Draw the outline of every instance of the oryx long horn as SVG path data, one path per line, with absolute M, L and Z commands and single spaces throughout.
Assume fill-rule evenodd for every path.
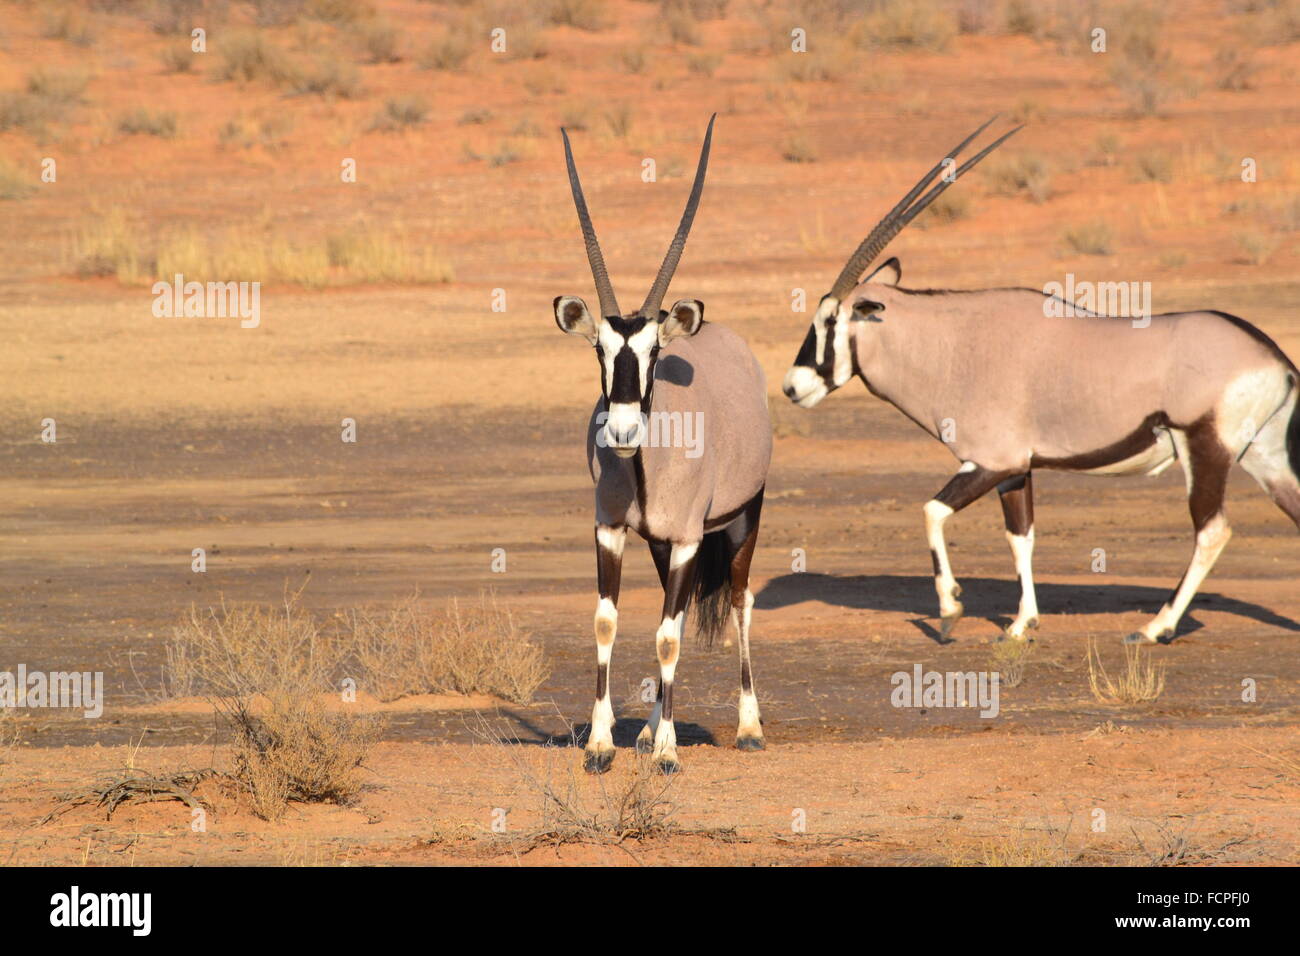
M 652 319 L 657 319 L 660 307 L 681 257 L 702 193 L 710 152 L 712 129 L 717 116 L 715 112 L 709 122 L 702 148 L 693 186 L 676 233 L 640 313 Z
M 946 177 L 921 198 L 916 198 L 942 169 L 947 162 L 953 159 L 997 118 L 996 114 L 962 142 L 928 172 L 913 188 L 877 225 L 858 247 L 848 261 L 832 287 L 830 294 L 841 300 L 855 286 L 866 269 L 892 239 L 950 185 L 965 172 L 1023 127 L 1016 127 L 1003 135 L 960 166 L 950 179 Z
M 589 261 L 593 275 L 599 300 L 601 317 L 621 315 L 614 292 L 585 200 L 573 157 L 567 132 L 561 128 L 571 189 L 578 215 Z

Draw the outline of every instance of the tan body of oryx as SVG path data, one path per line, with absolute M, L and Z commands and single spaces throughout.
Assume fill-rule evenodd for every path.
M 605 399 L 598 399 L 590 421 L 587 444 L 589 466 L 596 485 L 596 520 L 599 525 L 630 527 L 649 540 L 683 542 L 701 539 L 701 532 L 733 518 L 761 492 L 771 458 L 772 442 L 764 372 L 743 340 L 725 327 L 708 321 L 693 337 L 675 339 L 662 351 L 655 366 L 654 384 L 648 417 L 657 441 L 642 445 L 638 458 L 622 458 L 601 442 Z
M 748 587 L 749 569 L 756 543 L 772 443 L 764 376 L 753 354 L 736 334 L 704 319 L 704 303 L 683 298 L 666 311 L 660 307 L 679 260 L 702 192 L 714 120 L 709 121 L 695 181 L 675 237 L 642 308 L 626 315 L 620 312 L 578 178 L 567 135 L 563 134 L 570 182 L 600 303 L 597 315 L 577 296 L 559 296 L 554 300 L 555 320 L 562 331 L 583 337 L 594 347 L 601 369 L 601 392 L 586 433 L 588 460 L 595 486 L 595 533 L 598 599 L 594 622 L 597 651 L 596 691 L 584 765 L 590 773 L 607 771 L 615 754 L 609 668 L 617 631 L 622 558 L 629 529 L 646 539 L 664 591 L 663 611 L 655 642 L 661 677 L 654 711 L 637 741 L 638 749 L 651 751 L 660 770 L 670 773 L 678 769 L 673 711 L 673 687 L 688 604 L 695 600 L 698 631 L 710 641 L 729 618 L 736 630 L 741 672 L 737 745 L 742 751 L 763 749 L 763 735 L 749 657 L 749 634 L 753 597 Z
M 920 196 L 951 158 L 935 166 L 862 242 L 822 302 L 782 389 L 794 402 L 808 408 L 855 376 L 949 448 L 962 466 L 924 509 L 944 640 L 963 613 L 943 534 L 946 519 L 996 487 L 1021 588 L 1020 608 L 1006 635 L 1021 640 L 1039 621 L 1032 575 L 1033 524 L 1032 472 L 1044 468 L 1103 475 L 1156 474 L 1178 460 L 1184 469 L 1195 540 L 1192 558 L 1180 584 L 1155 617 L 1127 640 L 1146 643 L 1173 638 L 1178 623 L 1231 535 L 1223 505 L 1229 469 L 1237 460 L 1300 527 L 1300 371 L 1266 335 L 1241 318 L 1210 310 L 1168 314 L 1136 319 L 1098 315 L 1033 290 L 919 291 L 900 288 L 901 266 L 892 258 L 861 282 L 859 278 L 889 240 L 949 185 L 1008 137 L 1009 132 Z M 988 123 L 950 153 L 955 157 Z
M 1027 471 L 1031 466 L 1111 474 L 1142 474 L 1172 462 L 1176 454 L 1168 429 L 1187 431 L 1208 418 L 1234 458 L 1258 428 L 1286 402 L 1296 370 L 1275 346 L 1214 312 L 1190 312 L 1151 316 L 1150 324 L 1090 314 L 1044 315 L 1044 293 L 1028 289 L 919 293 L 868 281 L 855 288 L 850 296 L 881 303 L 880 321 L 856 329 L 851 342 L 865 384 L 946 445 L 959 461 L 974 461 L 986 469 Z

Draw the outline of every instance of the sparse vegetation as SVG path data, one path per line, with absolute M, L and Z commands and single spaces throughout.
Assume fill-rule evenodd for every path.
M 1014 153 L 1009 155 L 994 154 L 985 165 L 985 177 L 992 186 L 994 193 L 1006 196 L 1026 195 L 1036 202 L 1042 203 L 1050 196 L 1052 175 L 1047 161 L 1041 156 L 1031 153 Z
M 244 83 L 262 81 L 278 86 L 291 86 L 299 77 L 299 70 L 289 53 L 269 40 L 259 32 L 237 32 L 222 38 L 221 42 L 214 44 L 219 61 L 215 75 L 218 80 Z
M 94 44 L 94 30 L 89 20 L 83 12 L 68 4 L 55 9 L 45 11 L 41 31 L 42 36 L 49 39 L 58 39 L 82 47 L 88 47 Z
M 970 193 L 956 190 L 948 190 L 937 197 L 916 220 L 916 227 L 925 228 L 932 224 L 944 224 L 967 218 L 970 214 L 971 204 Z
M 1215 84 L 1218 89 L 1229 91 L 1246 91 L 1254 88 L 1254 78 L 1258 69 L 1253 60 L 1252 54 L 1235 45 L 1221 47 L 1216 52 L 1213 65 L 1215 73 Z
M 321 54 L 309 61 L 306 66 L 299 68 L 289 85 L 296 93 L 338 97 L 342 99 L 352 99 L 358 95 L 361 88 L 360 75 L 354 65 L 337 57 Z
M 1081 224 L 1066 229 L 1063 236 L 1068 247 L 1076 252 L 1087 255 L 1107 255 L 1113 250 L 1110 226 L 1104 221 L 1098 220 L 1090 223 Z
M 946 50 L 957 30 L 957 20 L 950 6 L 936 3 L 931 0 L 882 0 L 871 6 L 851 32 L 855 42 L 862 47 L 900 47 L 939 51 Z
M 394 63 L 402 60 L 400 36 L 397 28 L 387 20 L 377 19 L 364 23 L 359 29 L 359 41 L 368 62 L 373 64 Z
M 177 41 L 168 44 L 159 52 L 159 59 L 165 72 L 175 74 L 192 72 L 195 55 L 192 51 L 189 41 Z
M 948 844 L 948 856 L 950 864 L 956 866 L 1001 867 L 1055 867 L 1072 865 L 1080 854 L 1068 847 L 1069 825 L 1061 829 L 1049 825 L 1034 829 L 1022 825 L 1015 831 L 1003 836 L 980 840 L 972 846 Z
M 688 55 L 687 60 L 688 69 L 693 73 L 709 77 L 713 76 L 723 59 L 722 55 L 714 52 L 701 52 Z
M 1113 679 L 1104 668 L 1094 641 L 1089 640 L 1087 654 L 1090 687 L 1094 696 L 1099 702 L 1112 705 L 1145 703 L 1157 699 L 1165 688 L 1165 667 L 1153 660 L 1150 650 L 1135 644 L 1124 644 L 1125 665 L 1123 672 Z
M 365 230 L 333 235 L 328 238 L 326 244 L 329 265 L 347 274 L 352 281 L 379 283 L 413 283 L 434 284 L 451 281 L 454 272 L 447 261 L 428 248 L 393 235 Z
M 1143 182 L 1152 182 L 1167 183 L 1171 181 L 1173 176 L 1172 162 L 1166 153 L 1155 151 L 1148 151 L 1138 154 L 1135 158 L 1137 178 Z
M 646 66 L 647 59 L 644 47 L 638 46 L 620 48 L 619 61 L 623 69 L 630 74 L 641 74 Z
M 1270 259 L 1280 244 L 1278 237 L 1268 233 L 1257 231 L 1238 233 L 1236 239 L 1238 245 L 1242 252 L 1242 261 L 1251 265 L 1263 265 Z
M 351 639 L 362 671 L 362 685 L 381 700 L 392 700 L 409 694 L 432 693 L 489 694 L 517 703 L 529 703 L 548 673 L 540 648 L 529 642 L 509 612 L 499 607 L 493 599 L 485 595 L 477 605 L 463 606 L 455 600 L 440 616 L 421 608 L 413 598 L 383 612 L 353 612 L 350 618 Z
M 610 25 L 605 0 L 549 0 L 549 7 L 547 11 L 547 19 L 552 25 L 567 26 L 587 31 L 599 31 Z
M 177 116 L 174 111 L 160 110 L 151 110 L 145 107 L 140 107 L 120 115 L 115 125 L 119 133 L 127 135 L 149 135 L 169 139 L 176 135 L 177 127 Z
M 1010 688 L 1018 687 L 1023 681 L 1026 666 L 1036 645 L 1028 640 L 1003 639 L 991 645 L 990 660 L 991 669 L 999 673 L 1001 685 Z
M 816 161 L 818 154 L 817 150 L 812 140 L 807 134 L 800 131 L 792 131 L 783 138 L 780 149 L 782 158 L 788 162 L 797 163 L 807 163 Z
M 399 131 L 422 123 L 427 120 L 429 109 L 428 101 L 416 93 L 387 98 L 383 107 L 373 118 L 368 129 L 386 132 Z
M 34 181 L 34 176 L 25 174 L 6 160 L 0 159 L 0 201 L 8 201 L 25 199 L 36 191 L 37 187 Z M 4 743 L 0 733 L 0 746 Z
M 1153 5 L 1134 2 L 1116 10 L 1110 30 L 1110 80 L 1126 97 L 1132 110 L 1139 115 L 1154 115 L 1177 93 L 1176 80 L 1172 56 L 1164 44 L 1163 12 Z
M 421 67 L 432 70 L 457 70 L 464 66 L 474 48 L 474 40 L 469 30 L 462 27 L 452 27 L 438 34 L 419 56 L 418 62 Z

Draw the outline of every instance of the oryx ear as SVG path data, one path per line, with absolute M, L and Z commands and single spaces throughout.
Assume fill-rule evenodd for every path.
M 658 337 L 660 346 L 666 346 L 673 338 L 697 334 L 703 324 L 704 305 L 700 300 L 684 299 L 675 303 L 659 324 Z
M 874 314 L 885 310 L 884 304 L 860 297 L 854 304 L 851 319 L 880 322 L 884 320 Z
M 556 322 L 559 328 L 566 333 L 581 335 L 594 345 L 597 341 L 597 333 L 596 324 L 584 300 L 575 296 L 557 296 L 553 303 Z
M 897 257 L 892 257 L 870 274 L 865 281 L 878 283 L 890 286 L 897 286 L 901 278 L 901 265 Z

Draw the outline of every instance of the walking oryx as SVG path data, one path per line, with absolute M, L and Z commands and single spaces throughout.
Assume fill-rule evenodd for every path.
M 594 624 L 597 647 L 596 695 L 584 765 L 589 772 L 605 772 L 614 756 L 608 663 L 615 639 L 622 558 L 628 527 L 647 540 L 665 595 L 656 644 L 660 675 L 657 703 L 637 742 L 638 750 L 652 749 L 659 768 L 668 774 L 679 769 L 673 720 L 673 683 L 688 602 L 695 597 L 699 632 L 710 641 L 725 623 L 727 601 L 738 636 L 741 676 L 737 746 L 744 751 L 764 748 L 750 666 L 748 638 L 753 598 L 747 586 L 771 453 L 771 430 L 763 371 L 743 340 L 723 327 L 703 320 L 703 302 L 681 299 L 665 312 L 660 308 L 681 256 L 700 199 L 707 167 L 713 123 L 710 119 L 696 175 L 679 227 L 641 309 L 625 315 L 620 313 L 580 185 L 567 136 L 562 130 L 570 183 L 601 308 L 594 317 L 581 297 L 561 296 L 554 300 L 555 319 L 561 330 L 584 337 L 594 346 L 600 366 L 602 396 L 595 405 L 587 431 L 587 455 L 595 486 L 595 532 L 599 599 Z M 674 425 L 679 436 L 693 424 L 699 441 L 688 449 L 661 440 Z
M 859 283 L 859 278 L 888 242 L 957 177 L 1008 137 L 1009 132 L 921 196 L 948 160 L 934 167 L 861 243 L 820 305 L 782 389 L 800 406 L 810 407 L 855 376 L 934 437 L 943 439 L 962 466 L 924 510 L 945 639 L 963 613 L 942 534 L 946 519 L 996 487 L 1021 588 L 1020 610 L 1005 635 L 1022 640 L 1039 619 L 1030 565 L 1034 540 L 1031 471 L 1044 468 L 1104 475 L 1157 474 L 1177 459 L 1183 465 L 1196 537 L 1191 562 L 1177 588 L 1154 618 L 1126 641 L 1146 643 L 1172 638 L 1180 618 L 1231 535 L 1223 508 L 1227 473 L 1237 460 L 1300 527 L 1300 413 L 1296 405 L 1300 372 L 1269 337 L 1241 318 L 1214 311 L 1170 313 L 1138 323 L 1089 312 L 1032 289 L 942 291 L 901 289 L 898 259 L 890 259 Z M 955 157 L 989 123 L 952 150 Z

